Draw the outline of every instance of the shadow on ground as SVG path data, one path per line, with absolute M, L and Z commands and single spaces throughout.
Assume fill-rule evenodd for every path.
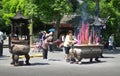
M 48 63 L 31 63 L 30 67 L 31 66 L 42 65 L 51 65 Z
M 59 59 L 49 59 L 49 61 L 62 61 Z
M 105 63 L 107 61 L 102 61 L 98 62 L 96 61 L 88 62 L 90 61 L 86 62 L 81 62 L 81 64 L 92 64 L 101 63 Z
M 120 54 L 120 49 L 116 49 L 112 50 L 104 49 L 103 52 L 105 54 Z

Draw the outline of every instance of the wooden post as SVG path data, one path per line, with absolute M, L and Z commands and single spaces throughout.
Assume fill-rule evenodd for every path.
M 31 17 L 30 22 L 30 47 L 32 47 L 33 43 L 33 21 Z

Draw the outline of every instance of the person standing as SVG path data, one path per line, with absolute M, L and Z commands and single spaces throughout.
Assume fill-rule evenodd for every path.
M 114 34 L 111 34 L 109 37 L 108 41 L 109 43 L 108 49 L 111 50 L 113 50 L 114 42 Z
M 49 37 L 45 37 L 47 38 L 43 41 L 43 43 L 41 47 L 43 50 L 43 59 L 47 60 L 48 58 L 48 50 L 49 44 L 53 44 L 59 42 L 58 40 L 54 41 L 51 39 L 53 39 L 50 35 Z
M 2 56 L 3 52 L 3 33 L 0 29 L 0 56 Z
M 50 41 L 51 43 L 51 38 L 46 38 L 43 42 L 42 46 L 41 47 L 43 51 L 42 50 L 43 54 L 43 59 L 45 59 L 45 61 L 48 57 L 48 45 Z
M 38 33 L 38 38 L 40 43 L 42 44 L 42 38 L 43 32 L 42 31 Z
M 53 52 L 53 44 L 49 44 L 48 46 L 48 50 L 51 52 Z M 51 42 L 52 40 L 53 42 L 53 36 L 54 32 L 49 32 L 51 33 L 47 34 L 47 36 L 52 38 Z
M 61 36 L 61 40 L 62 42 L 60 46 L 62 46 L 63 52 L 65 52 L 64 43 L 65 39 L 65 35 L 64 34 Z
M 65 52 L 66 56 L 66 62 L 69 62 L 70 60 L 70 56 L 69 51 L 71 47 L 72 43 L 73 45 L 75 41 L 73 37 L 73 33 L 72 30 L 69 30 L 68 33 L 65 38 L 64 45 Z
M 45 31 L 43 31 L 42 36 L 42 44 L 43 42 L 46 38 L 47 32 Z

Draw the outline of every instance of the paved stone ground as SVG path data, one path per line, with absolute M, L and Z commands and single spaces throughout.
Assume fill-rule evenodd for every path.
M 110 51 L 106 49 L 104 51 L 104 55 L 103 53 L 104 58 L 100 58 L 101 62 L 96 62 L 94 61 L 91 63 L 90 64 L 88 59 L 84 59 L 82 60 L 82 64 L 80 65 L 76 64 L 72 64 L 66 63 L 64 57 L 64 53 L 62 52 L 55 51 L 54 53 L 50 52 L 49 51 L 48 60 L 46 61 L 41 58 L 43 57 L 34 57 L 30 59 L 31 65 L 29 66 L 24 65 L 22 66 L 17 66 L 17 67 L 10 65 L 11 59 L 10 57 L 11 55 L 8 50 L 8 48 L 4 48 L 3 57 L 0 57 L 0 76 L 120 76 L 120 51 L 118 47 L 117 50 L 111 51 Z M 24 61 L 26 59 L 22 58 L 24 59 L 20 59 L 20 61 Z M 31 51 L 30 54 L 36 54 Z

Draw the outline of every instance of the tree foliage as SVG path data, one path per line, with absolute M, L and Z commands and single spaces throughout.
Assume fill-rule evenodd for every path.
M 39 0 L 39 3 L 38 0 L 36 0 L 34 1 L 40 4 L 38 4 L 39 10 L 42 10 L 40 11 L 39 12 L 40 16 L 42 21 L 45 22 L 49 23 L 50 22 L 55 22 L 55 26 L 54 24 L 56 30 L 55 34 L 55 38 L 59 37 L 58 36 L 58 33 L 60 22 L 61 19 L 64 14 L 70 14 L 68 13 L 72 12 L 72 7 L 71 3 L 67 0 Z
M 103 29 L 102 32 L 103 35 L 107 40 L 109 36 L 112 32 L 113 33 L 115 34 L 115 40 L 118 42 L 120 41 L 119 39 L 120 35 L 120 0 L 98 0 L 100 1 L 99 5 L 100 9 L 100 17 L 103 18 L 107 18 L 109 15 L 110 17 L 107 22 L 106 25 L 106 29 Z M 91 9 L 94 9 L 95 5 L 95 1 L 94 3 L 95 0 L 92 1 L 94 2 L 89 2 L 89 7 L 90 5 L 89 9 L 90 7 L 90 12 L 94 11 Z M 89 0 L 87 1 L 91 1 L 93 0 Z M 118 43 L 116 44 L 120 44 L 120 43 Z
M 5 22 L 7 26 L 10 23 L 9 18 L 14 16 L 15 14 L 18 10 L 20 8 L 25 16 L 31 18 L 33 18 L 34 22 L 34 26 L 39 26 L 39 22 L 41 21 L 45 23 L 55 22 L 56 24 L 55 26 L 58 31 L 59 27 L 60 21 L 64 14 L 70 14 L 74 12 L 77 12 L 79 14 L 81 11 L 81 6 L 78 1 L 80 0 L 0 0 L 0 26 L 5 25 Z M 99 0 L 100 2 L 100 17 L 103 18 L 108 18 L 106 17 L 110 16 L 109 20 L 107 22 L 107 28 L 104 30 L 102 31 L 104 32 L 103 35 L 107 38 L 111 32 L 117 34 L 114 36 L 119 37 L 120 35 L 119 36 L 120 28 L 120 0 Z M 87 12 L 90 14 L 88 15 L 95 15 L 95 0 L 82 0 L 88 3 L 88 8 L 89 8 Z
M 73 10 L 71 9 L 72 7 L 71 3 L 67 0 L 2 0 L 3 7 L 2 10 L 2 17 L 4 21 L 5 19 L 5 23 L 8 25 L 10 22 L 9 18 L 14 16 L 15 14 L 18 10 L 20 8 L 25 16 L 27 16 L 27 17 L 35 19 L 36 17 L 38 20 L 39 22 L 40 20 L 45 23 L 49 23 L 53 21 L 56 22 L 56 29 L 60 29 L 58 28 L 60 23 L 61 17 L 65 14 L 67 14 L 71 12 Z M 34 22 L 35 24 L 35 21 Z
M 40 17 L 41 15 L 41 20 L 45 22 L 50 22 L 54 20 L 56 20 L 60 18 L 61 18 L 61 16 L 65 15 L 63 14 L 68 14 L 71 10 L 71 5 L 68 0 L 39 0 L 38 4 L 39 3 L 38 5 L 39 7 L 40 12 L 39 10 Z

